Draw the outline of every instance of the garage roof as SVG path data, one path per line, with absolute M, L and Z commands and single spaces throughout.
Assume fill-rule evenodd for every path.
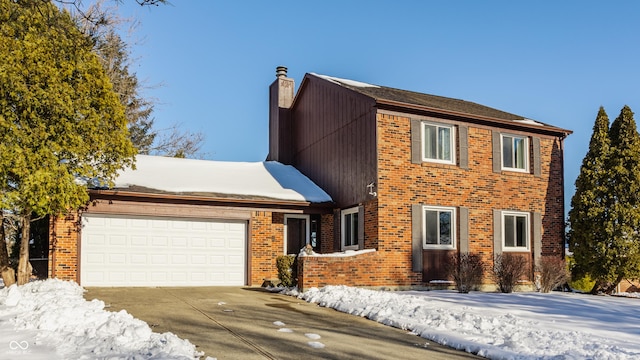
M 247 198 L 254 197 L 293 201 L 301 201 L 315 203 L 331 202 L 332 198 L 328 194 L 295 168 L 275 161 L 257 162 L 233 162 L 187 159 L 157 156 L 137 155 L 135 164 L 136 170 L 128 169 L 120 172 L 115 180 L 114 189 L 128 189 L 133 191 L 164 192 L 179 194 L 222 194 Z

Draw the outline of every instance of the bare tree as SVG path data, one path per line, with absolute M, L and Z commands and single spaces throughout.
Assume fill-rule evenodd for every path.
M 76 19 L 82 31 L 92 37 L 95 43 L 94 47 L 102 62 L 115 90 L 126 110 L 126 116 L 129 123 L 130 138 L 140 154 L 147 154 L 177 157 L 204 157 L 200 150 L 205 139 L 203 133 L 182 130 L 178 122 L 165 129 L 158 129 L 154 127 L 154 120 L 152 116 L 155 104 L 154 100 L 143 96 L 143 88 L 137 77 L 136 73 L 130 71 L 134 61 L 130 56 L 130 45 L 122 39 L 117 30 L 122 26 L 129 25 L 129 33 L 135 32 L 138 23 L 132 20 L 119 17 L 114 7 L 107 6 L 107 0 L 100 0 L 89 6 L 80 14 L 76 14 Z M 140 5 L 156 5 L 164 2 L 146 2 Z

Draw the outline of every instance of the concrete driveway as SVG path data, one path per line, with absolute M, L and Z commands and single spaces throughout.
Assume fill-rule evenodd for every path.
M 217 287 L 194 287 L 190 288 L 88 288 L 84 298 L 104 300 L 111 311 L 125 310 L 137 318 L 145 321 L 157 332 L 171 332 L 195 345 L 208 356 L 221 360 L 236 359 L 385 359 L 481 359 L 476 356 L 441 346 L 401 330 L 385 326 L 372 321 L 308 303 L 290 296 L 271 293 L 259 288 Z

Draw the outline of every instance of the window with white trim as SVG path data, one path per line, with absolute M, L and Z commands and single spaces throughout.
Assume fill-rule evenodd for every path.
M 422 155 L 423 161 L 438 162 L 452 164 L 455 162 L 455 127 L 451 125 L 435 124 L 436 123 L 422 122 Z
M 455 208 L 445 207 L 439 207 L 425 206 L 423 209 L 423 249 L 455 249 L 456 238 L 455 233 L 456 226 L 455 223 Z
M 342 210 L 341 215 L 341 230 L 342 250 L 355 250 L 359 248 L 358 239 L 358 234 L 359 224 L 358 222 L 362 219 L 359 219 L 359 208 L 358 207 Z
M 523 136 L 507 135 L 501 135 L 502 149 L 502 168 L 507 170 L 524 172 L 528 172 L 528 163 L 529 153 L 528 138 Z
M 502 212 L 502 222 L 503 226 L 502 233 L 503 239 L 502 243 L 503 247 L 502 251 L 529 251 L 530 247 L 530 218 L 529 213 L 523 212 Z

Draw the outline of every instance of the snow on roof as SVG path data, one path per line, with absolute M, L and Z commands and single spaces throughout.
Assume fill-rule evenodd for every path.
M 522 120 L 513 120 L 513 121 L 522 123 L 527 124 L 540 126 L 544 126 L 545 125 L 541 123 L 534 120 L 528 119 L 524 119 Z
M 121 171 L 115 180 L 115 188 L 128 188 L 134 186 L 138 186 L 162 191 L 180 193 L 192 192 L 205 193 L 219 193 L 233 195 L 266 197 L 280 200 L 303 201 L 318 203 L 332 201 L 331 197 L 323 190 L 292 166 L 273 161 L 261 162 L 231 162 L 187 159 L 156 156 L 138 155 L 135 162 L 136 170 L 128 169 Z
M 362 82 L 346 79 L 317 74 L 315 73 L 311 73 L 311 74 L 329 81 L 339 84 L 344 84 L 349 86 L 358 87 L 370 87 L 379 88 L 379 86 Z

